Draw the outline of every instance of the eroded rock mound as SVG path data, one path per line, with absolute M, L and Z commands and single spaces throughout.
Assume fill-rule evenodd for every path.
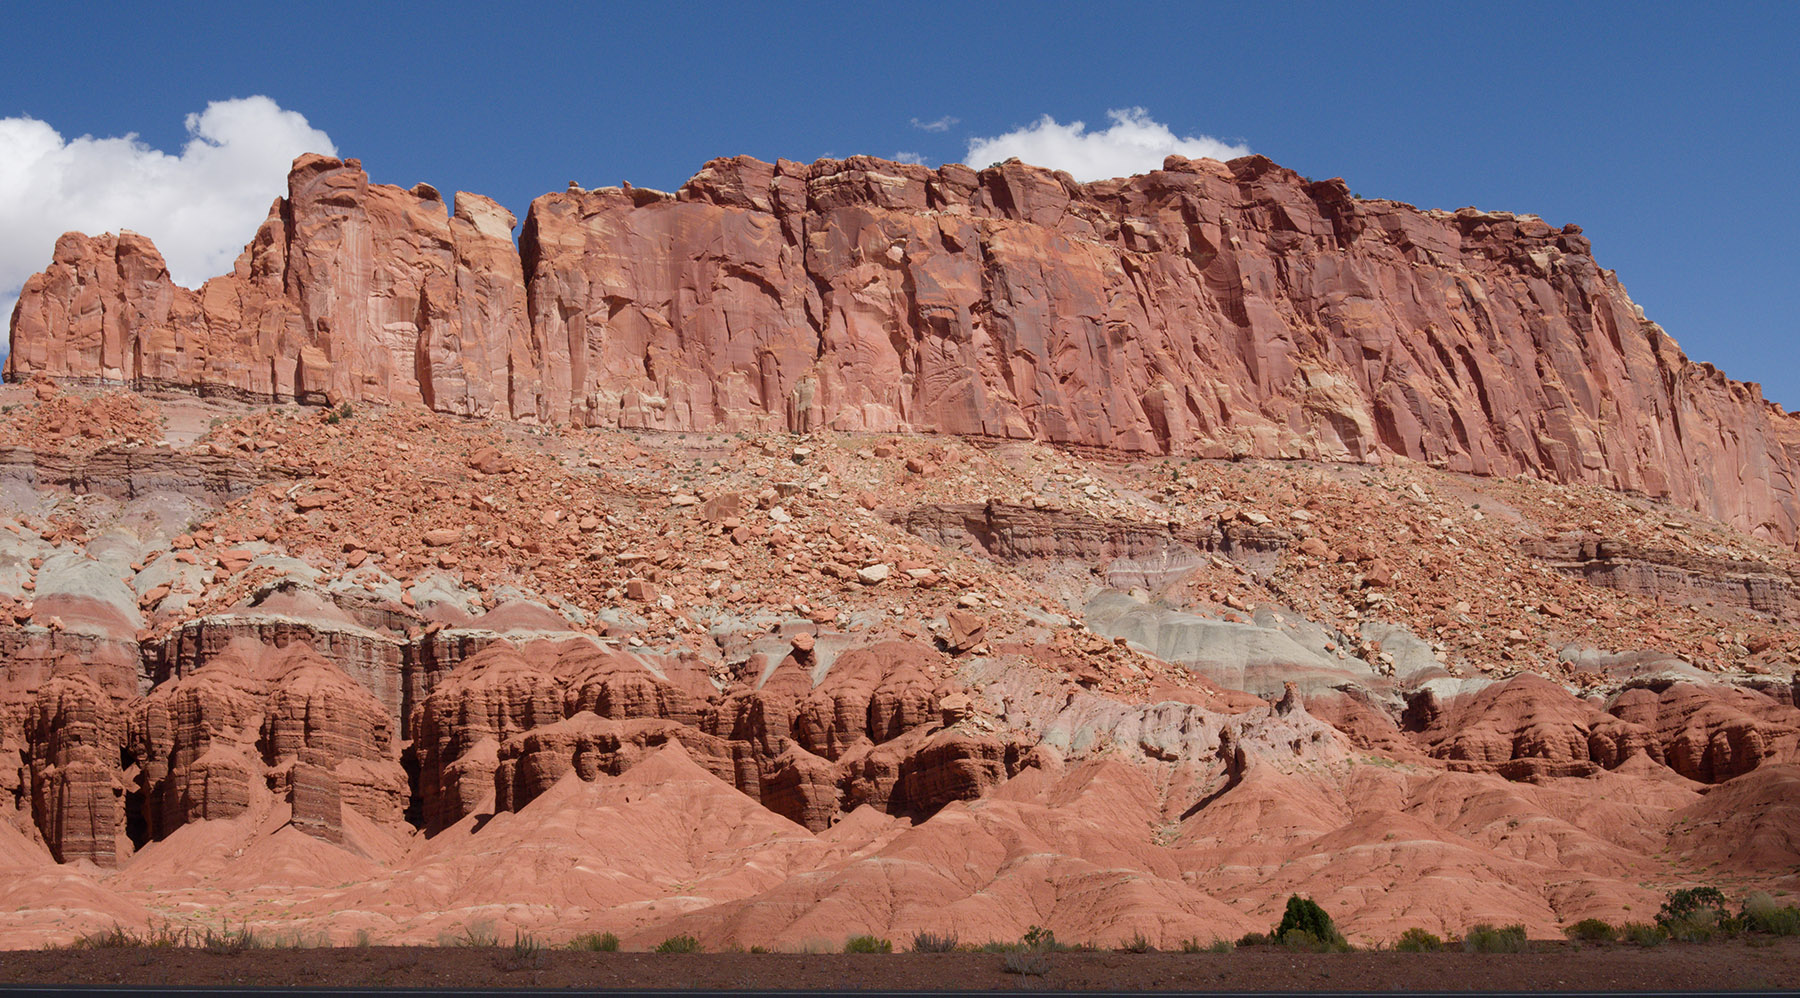
M 196 672 L 160 686 L 138 704 L 130 724 L 130 741 L 142 772 L 144 822 L 149 838 L 162 839 L 189 822 L 234 817 L 248 812 L 259 796 L 289 803 L 295 827 L 332 841 L 340 838 L 343 808 L 353 809 L 374 823 L 400 823 L 411 791 L 396 756 L 387 710 L 368 692 L 302 643 L 278 650 L 243 642 Z
M 1442 703 L 1429 688 L 1416 695 L 1408 714 L 1429 754 L 1459 769 L 1493 772 L 1515 779 L 1591 775 L 1601 768 L 1616 769 L 1638 755 L 1700 783 L 1720 783 L 1769 763 L 1791 763 L 1800 759 L 1800 711 L 1758 691 L 1683 682 L 1665 684 L 1661 691 L 1636 685 L 1596 704 L 1539 677 L 1528 673 Z

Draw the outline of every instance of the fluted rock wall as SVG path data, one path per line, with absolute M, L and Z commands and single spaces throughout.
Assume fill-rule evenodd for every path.
M 953 800 L 973 798 L 991 789 L 1020 767 L 1021 747 L 997 737 L 943 729 L 935 685 L 920 668 L 943 657 L 928 645 L 892 641 L 846 650 L 815 687 L 809 653 L 794 652 L 749 682 L 714 691 L 701 676 L 665 659 L 659 676 L 636 656 L 602 651 L 580 642 L 490 646 L 456 667 L 413 709 L 423 826 L 434 833 L 488 807 L 517 811 L 572 772 L 585 781 L 621 772 L 671 740 L 679 743 L 694 762 L 776 812 L 817 831 L 861 803 L 908 816 L 925 816 Z
M 49 269 L 27 282 L 13 323 L 9 378 L 35 373 L 307 401 L 369 400 L 474 416 L 678 430 L 758 428 L 933 431 L 1040 440 L 1126 452 L 1369 461 L 1395 454 L 1481 475 L 1525 472 L 1672 497 L 1766 538 L 1795 541 L 1800 422 L 1708 365 L 1691 363 L 1594 260 L 1579 229 L 1506 213 L 1438 212 L 1353 197 L 1341 181 L 1311 182 L 1258 156 L 1222 163 L 1171 158 L 1160 172 L 1088 184 L 1013 161 L 978 172 L 956 164 L 936 170 L 867 158 L 771 164 L 746 158 L 712 161 L 675 195 L 627 187 L 549 194 L 534 201 L 514 252 L 511 216 L 488 199 L 459 193 L 452 213 L 433 189 L 370 185 L 358 163 L 307 155 L 235 270 L 195 292 L 173 286 L 157 251 L 141 236 L 63 237 Z
M 111 697 L 70 656 L 33 699 L 25 728 L 26 741 L 35 748 L 30 765 L 30 793 L 34 820 L 59 863 L 86 860 L 108 868 L 130 852 L 125 830 L 124 782 L 119 771 L 121 723 Z

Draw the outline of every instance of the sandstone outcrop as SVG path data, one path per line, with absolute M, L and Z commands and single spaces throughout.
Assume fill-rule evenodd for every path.
M 590 783 L 601 774 L 617 775 L 662 746 L 679 742 L 690 760 L 771 810 L 815 831 L 829 827 L 844 813 L 864 804 L 907 816 L 926 817 L 951 801 L 978 797 L 1020 769 L 1023 747 L 977 732 L 945 729 L 935 684 L 920 667 L 943 657 L 928 646 L 899 640 L 858 647 L 836 655 L 818 680 L 793 654 L 719 693 L 681 663 L 607 651 L 578 640 L 490 646 L 459 665 L 415 708 L 413 722 L 424 828 L 434 833 L 483 810 L 518 811 L 570 773 Z
M 352 808 L 373 822 L 400 823 L 410 795 L 408 780 L 396 757 L 387 710 L 368 691 L 299 642 L 279 650 L 241 641 L 196 672 L 160 685 L 137 705 L 130 726 L 130 745 L 140 768 L 146 836 L 162 840 L 189 822 L 234 817 L 249 811 L 260 796 L 288 802 L 295 827 L 334 842 L 341 837 L 342 808 Z
M 1781 618 L 1800 617 L 1800 587 L 1793 575 L 1765 563 L 1703 556 L 1637 545 L 1616 539 L 1567 535 L 1526 542 L 1526 551 L 1558 569 L 1593 584 L 1670 602 L 1718 604 Z
M 108 868 L 130 853 L 130 843 L 126 836 L 123 781 L 118 770 L 123 723 L 109 695 L 85 673 L 77 659 L 70 654 L 33 699 L 24 734 L 30 746 L 30 799 L 36 823 L 57 861 L 67 863 L 83 859 Z
M 358 163 L 307 155 L 234 271 L 194 291 L 174 286 L 156 249 L 142 236 L 64 236 L 48 269 L 26 282 L 13 325 L 8 378 L 38 374 L 283 400 L 386 403 L 542 422 L 675 430 L 928 431 L 1044 441 L 1116 452 L 1374 462 L 1394 454 L 1477 475 L 1521 472 L 1668 497 L 1765 538 L 1795 542 L 1800 424 L 1747 385 L 1688 359 L 1595 261 L 1580 229 L 1504 212 L 1432 211 L 1352 196 L 1340 180 L 1311 182 L 1258 156 L 1222 163 L 1174 158 L 1147 175 L 1087 184 L 1013 161 L 978 171 L 957 164 L 935 169 L 868 158 L 770 164 L 745 157 L 712 161 L 674 195 L 639 188 L 573 189 L 536 199 L 513 247 L 511 216 L 488 199 L 460 193 L 451 212 L 433 188 L 372 185 Z
M 1616 769 L 1639 755 L 1698 783 L 1722 783 L 1766 765 L 1800 762 L 1800 711 L 1756 691 L 1674 682 L 1657 689 L 1633 685 L 1601 704 L 1575 697 L 1562 688 L 1534 675 L 1521 675 L 1441 705 L 1429 690 L 1417 695 L 1408 714 L 1420 729 L 1415 736 L 1431 755 L 1458 769 L 1497 773 L 1511 779 L 1593 775 L 1601 769 Z
M 1183 531 L 1161 524 L 1114 521 L 1073 513 L 992 502 L 981 505 L 940 505 L 893 512 L 893 520 L 909 532 L 943 546 L 977 549 L 1005 563 L 1069 561 L 1102 565 L 1108 585 L 1125 590 L 1139 585 L 1156 591 L 1184 577 L 1203 562 L 1205 554 L 1216 552 L 1259 568 L 1267 568 L 1292 539 L 1284 531 L 1261 524 L 1208 522 L 1204 529 Z

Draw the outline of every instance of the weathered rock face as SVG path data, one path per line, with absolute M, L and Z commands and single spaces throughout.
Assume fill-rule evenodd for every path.
M 373 695 L 303 644 L 277 650 L 241 641 L 196 672 L 159 686 L 136 704 L 129 735 L 133 755 L 140 761 L 146 834 L 160 839 L 189 821 L 233 817 L 251 809 L 259 798 L 287 800 L 295 827 L 334 842 L 341 836 L 342 807 L 349 807 L 380 823 L 402 821 L 410 793 L 406 774 L 395 758 L 389 713 Z
M 909 532 L 942 546 L 976 549 L 1005 562 L 1070 560 L 1104 565 L 1104 575 L 1109 586 L 1124 589 L 1140 585 L 1156 590 L 1179 579 L 1204 561 L 1204 552 L 1221 552 L 1257 571 L 1268 572 L 1292 538 L 1280 528 L 1243 522 L 1208 522 L 1202 530 L 1178 531 L 1164 525 L 1108 520 L 1080 514 L 989 501 L 986 505 L 963 504 L 926 506 L 892 513 L 891 519 Z
M 110 868 L 131 851 L 125 831 L 124 786 L 118 768 L 123 723 L 110 696 L 87 675 L 73 656 L 66 656 L 65 665 L 40 689 L 32 703 L 24 734 L 31 748 L 30 787 L 33 815 L 58 862 L 85 860 Z
M 1721 783 L 1768 764 L 1787 764 L 1800 757 L 1800 712 L 1758 691 L 1680 682 L 1665 685 L 1660 692 L 1644 687 L 1626 688 L 1604 705 L 1580 699 L 1542 678 L 1527 673 L 1442 705 L 1428 691 L 1415 698 L 1410 714 L 1418 730 L 1415 736 L 1431 755 L 1462 771 L 1494 772 L 1511 779 L 1588 775 L 1619 766 L 1639 754 L 1699 783 Z
M 1800 423 L 1708 365 L 1691 363 L 1594 260 L 1579 229 L 1506 213 L 1434 212 L 1351 196 L 1342 181 L 1311 182 L 1258 156 L 1224 164 L 1171 158 L 1160 172 L 1088 184 L 1012 161 L 978 172 L 956 164 L 935 170 L 862 157 L 803 163 L 714 160 L 675 195 L 633 188 L 551 193 L 534 202 L 514 252 L 509 214 L 487 199 L 459 194 L 452 215 L 433 189 L 370 185 L 358 162 L 307 156 L 234 271 L 194 292 L 172 286 L 158 253 L 142 236 L 63 237 L 50 268 L 25 284 L 12 330 L 11 379 L 36 373 L 279 398 L 423 405 L 444 412 L 591 425 L 697 430 L 757 428 L 932 431 L 1044 440 L 1114 451 L 1371 461 L 1395 454 L 1474 474 L 1531 473 L 1672 497 L 1766 538 L 1796 540 Z
M 507 371 L 521 360 L 507 351 L 524 348 L 524 287 L 511 237 L 512 216 L 489 199 L 460 194 L 453 216 L 436 191 L 422 184 L 409 191 L 369 183 L 358 162 L 308 155 L 294 162 L 287 199 L 279 200 L 230 275 L 210 281 L 197 292 L 173 286 L 162 258 L 148 239 L 131 233 L 93 238 L 71 233 L 59 240 L 51 269 L 31 279 L 33 308 L 19 319 L 17 341 L 27 353 L 16 369 L 150 386 L 175 386 L 249 397 L 333 402 L 352 399 L 418 405 L 456 414 L 506 416 Z
M 434 833 L 484 809 L 518 811 L 571 773 L 591 782 L 600 774 L 618 775 L 669 742 L 679 742 L 690 760 L 775 812 L 817 831 L 829 827 L 843 813 L 865 803 L 896 814 L 925 817 L 952 800 L 976 798 L 1020 769 L 1024 746 L 991 736 L 946 728 L 935 686 L 921 667 L 943 657 L 926 644 L 890 640 L 844 651 L 815 682 L 813 653 L 798 652 L 723 692 L 712 689 L 702 673 L 679 660 L 642 658 L 572 642 L 541 641 L 520 647 L 497 643 L 462 662 L 414 710 L 423 827 Z
M 1622 541 L 1577 534 L 1527 541 L 1525 550 L 1561 571 L 1596 585 L 1673 602 L 1718 604 L 1787 619 L 1800 615 L 1800 586 L 1791 574 L 1762 563 L 1700 556 L 1635 545 Z

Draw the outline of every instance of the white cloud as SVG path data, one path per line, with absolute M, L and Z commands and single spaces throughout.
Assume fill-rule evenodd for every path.
M 72 229 L 90 234 L 129 229 L 151 237 L 167 261 L 174 281 L 193 288 L 209 277 L 225 273 L 261 223 L 271 202 L 284 193 L 291 160 L 305 151 L 334 155 L 337 150 L 325 133 L 311 127 L 301 114 L 283 109 L 265 96 L 210 102 L 203 112 L 186 116 L 188 139 L 178 156 L 149 147 L 133 133 L 122 137 L 65 139 L 48 123 L 24 116 L 0 119 L 0 308 L 0 321 L 6 321 L 24 280 L 50 262 L 56 238 Z
M 897 162 L 909 164 L 920 165 L 924 164 L 924 158 L 920 153 L 905 151 L 898 151 L 893 154 L 891 159 Z
M 947 115 L 936 119 L 928 121 L 923 121 L 915 117 L 911 119 L 912 127 L 926 132 L 939 133 L 946 132 L 953 126 L 959 123 L 961 119 Z
M 971 138 L 966 163 L 977 168 L 1015 157 L 1031 164 L 1066 171 L 1081 182 L 1133 175 L 1159 169 L 1167 155 L 1226 160 L 1249 154 L 1248 146 L 1230 144 L 1207 135 L 1179 137 L 1167 126 L 1152 119 L 1143 107 L 1108 110 L 1107 114 L 1114 124 L 1105 130 L 1089 132 L 1081 120 L 1062 125 L 1047 114 L 1028 126 L 991 138 Z

